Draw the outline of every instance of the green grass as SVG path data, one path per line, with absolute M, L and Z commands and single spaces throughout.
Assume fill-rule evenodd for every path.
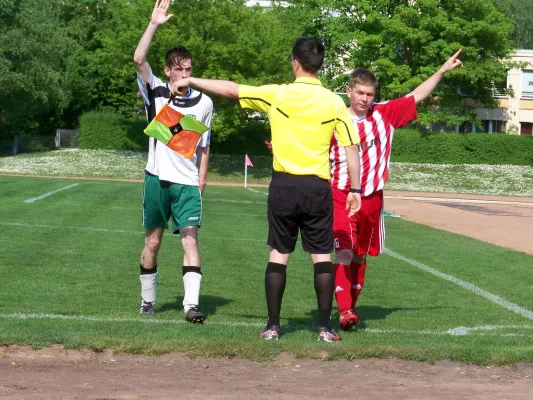
M 265 189 L 247 190 L 241 187 L 208 187 L 205 194 L 203 224 L 200 233 L 203 275 L 201 306 L 208 316 L 205 326 L 184 324 L 181 306 L 183 287 L 181 276 L 182 254 L 178 238 L 166 234 L 160 253 L 158 269 L 160 273 L 155 318 L 140 316 L 139 256 L 143 245 L 143 230 L 141 226 L 141 183 L 19 177 L 0 177 L 1 210 L 0 269 L 3 284 L 0 296 L 0 344 L 30 345 L 37 347 L 60 343 L 68 348 L 112 349 L 128 352 L 157 354 L 170 351 L 183 351 L 191 355 L 241 357 L 260 360 L 274 357 L 282 352 L 289 352 L 299 357 L 351 358 L 358 357 L 394 357 L 430 361 L 446 359 L 483 364 L 510 364 L 533 359 L 533 323 L 527 310 L 533 310 L 531 271 L 532 256 L 394 218 L 387 218 L 387 248 L 402 256 L 474 285 L 527 311 L 516 313 L 476 293 L 387 254 L 370 259 L 365 287 L 358 308 L 363 324 L 356 330 L 343 334 L 343 342 L 332 344 L 317 343 L 315 328 L 317 318 L 311 261 L 299 247 L 289 261 L 287 285 L 282 312 L 282 339 L 275 343 L 262 342 L 257 336 L 266 319 L 263 279 L 268 256 Z M 75 183 L 79 185 L 30 203 L 24 201 Z M 460 327 L 473 328 L 457 336 L 449 332 Z

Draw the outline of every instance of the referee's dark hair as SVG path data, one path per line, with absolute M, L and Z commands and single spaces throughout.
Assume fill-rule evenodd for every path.
M 311 73 L 317 73 L 323 65 L 324 60 L 325 48 L 323 44 L 319 39 L 313 38 L 298 38 L 293 46 L 292 53 L 292 58 L 300 64 L 304 71 Z

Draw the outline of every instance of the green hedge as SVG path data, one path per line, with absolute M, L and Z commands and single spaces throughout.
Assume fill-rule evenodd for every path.
M 492 134 L 423 133 L 415 129 L 398 129 L 395 134 L 391 159 L 395 162 L 403 162 L 449 164 L 490 164 L 533 165 L 533 137 L 501 134 Z M 137 118 L 125 118 L 120 114 L 108 111 L 94 111 L 81 115 L 78 142 L 80 148 L 96 149 L 137 150 L 148 151 L 148 138 L 143 131 L 147 124 L 144 116 Z M 267 125 L 263 121 L 249 123 L 244 131 L 223 142 L 217 142 L 217 136 L 213 135 L 211 146 L 211 153 L 241 155 L 270 155 L 263 140 L 270 140 L 270 133 Z
M 148 150 L 148 138 L 143 132 L 147 125 L 146 117 L 132 118 L 125 118 L 120 114 L 108 111 L 91 111 L 80 116 L 80 125 L 78 135 L 78 147 L 86 149 L 130 150 Z
M 490 134 L 472 133 L 468 134 L 446 133 L 425 133 L 412 129 L 400 129 L 395 132 L 392 149 L 391 160 L 397 162 L 431 163 L 442 164 L 497 164 L 520 165 L 533 165 L 533 138 L 525 136 L 498 134 Z

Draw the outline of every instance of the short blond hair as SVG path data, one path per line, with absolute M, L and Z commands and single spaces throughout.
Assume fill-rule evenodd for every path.
M 355 68 L 350 74 L 350 81 L 349 86 L 351 90 L 358 84 L 368 86 L 373 86 L 376 90 L 378 86 L 378 81 L 374 74 L 366 69 L 362 68 Z

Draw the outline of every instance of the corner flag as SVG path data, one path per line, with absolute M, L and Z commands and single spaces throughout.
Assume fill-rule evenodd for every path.
M 245 158 L 245 166 L 249 166 L 253 167 L 253 165 L 250 159 L 246 153 Z
M 248 166 L 254 167 L 250 159 L 246 153 L 245 158 L 245 176 L 244 187 L 247 188 L 247 170 Z

